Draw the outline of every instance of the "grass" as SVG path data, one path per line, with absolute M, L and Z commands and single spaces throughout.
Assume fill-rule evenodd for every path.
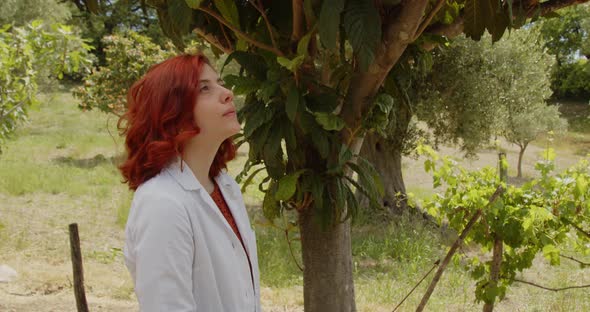
M 567 119 L 569 131 L 565 135 L 557 144 L 560 147 L 572 147 L 575 155 L 584 156 L 590 154 L 590 104 L 587 102 L 575 102 L 567 101 L 560 105 L 560 112 L 562 113 L 562 117 Z
M 0 284 L 0 310 L 33 311 L 58 311 L 73 310 L 67 225 L 73 222 L 79 223 L 89 301 L 93 310 L 120 311 L 137 309 L 131 281 L 123 263 L 121 250 L 124 240 L 124 228 L 132 195 L 122 183 L 119 173 L 114 165 L 122 150 L 120 138 L 109 135 L 116 132 L 114 120 L 99 112 L 80 112 L 74 99 L 64 89 L 45 97 L 40 109 L 31 113 L 30 122 L 22 126 L 6 145 L 0 158 L 0 261 L 18 270 L 20 278 L 11 284 Z M 372 212 L 362 211 L 353 226 L 352 245 L 356 300 L 359 311 L 391 311 L 437 259 L 443 256 L 448 242 L 437 228 L 412 215 L 404 215 L 389 219 L 371 217 Z M 261 173 L 247 189 L 244 195 L 257 235 L 262 287 L 262 301 L 265 311 L 301 311 L 303 303 L 303 280 L 297 264 L 301 264 L 300 245 L 297 232 L 290 232 L 291 244 L 287 242 L 284 230 L 266 225 L 261 215 L 260 206 L 263 196 L 256 186 L 265 177 Z M 507 298 L 497 306 L 499 311 L 589 311 L 588 290 L 551 293 L 516 284 L 509 292 Z M 481 309 L 481 304 L 473 302 L 474 283 L 460 267 L 450 265 L 428 305 L 430 311 L 472 311 Z M 590 269 L 581 270 L 570 261 L 557 268 L 551 267 L 540 256 L 534 268 L 523 273 L 523 278 L 555 287 L 576 284 L 590 283 Z M 428 278 L 402 307 L 402 311 L 414 310 L 427 286 Z M 430 196 L 434 191 L 423 185 L 408 185 L 408 191 L 414 193 L 416 202 Z M 230 174 L 238 175 L 244 164 L 247 155 L 242 149 L 237 160 L 229 164 Z M 417 173 L 415 164 L 405 162 L 404 171 Z

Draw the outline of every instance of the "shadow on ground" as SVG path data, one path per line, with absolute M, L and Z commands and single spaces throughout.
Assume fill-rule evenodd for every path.
M 65 165 L 79 168 L 90 169 L 101 165 L 108 164 L 112 164 L 117 165 L 122 161 L 121 156 L 112 156 L 108 158 L 101 154 L 97 154 L 97 155 L 91 158 L 84 158 L 84 159 L 69 157 L 58 157 L 53 159 L 52 163 L 60 165 Z

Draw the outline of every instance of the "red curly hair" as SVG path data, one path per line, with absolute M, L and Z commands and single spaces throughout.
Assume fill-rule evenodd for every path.
M 177 156 L 182 156 L 185 144 L 190 139 L 198 134 L 201 130 L 195 124 L 193 112 L 198 94 L 198 84 L 203 64 L 211 64 L 203 54 L 197 55 L 182 55 L 171 58 L 150 68 L 146 74 L 131 87 L 127 95 L 128 110 L 119 121 L 118 126 L 125 138 L 127 158 L 119 167 L 124 179 L 123 183 L 128 183 L 130 189 L 135 190 L 143 183 L 156 175 L 170 162 Z M 235 158 L 236 150 L 230 137 L 224 141 L 219 148 L 208 173 L 211 178 L 217 176 L 229 160 Z

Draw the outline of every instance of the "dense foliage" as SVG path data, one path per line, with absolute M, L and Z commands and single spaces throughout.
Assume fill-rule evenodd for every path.
M 81 99 L 79 107 L 84 110 L 98 109 L 105 112 L 121 115 L 126 111 L 126 98 L 127 92 L 133 83 L 146 73 L 151 66 L 173 55 L 173 50 L 163 50 L 160 46 L 153 43 L 150 38 L 131 31 L 122 33 L 116 34 L 102 38 L 105 46 L 106 65 L 93 69 L 92 73 L 84 78 L 84 85 L 74 90 L 74 95 Z
M 544 39 L 548 52 L 554 56 L 557 62 L 557 66 L 552 73 L 552 87 L 557 97 L 566 97 L 587 100 L 590 96 L 590 65 L 587 60 L 590 56 L 590 5 L 586 4 L 560 10 L 559 18 L 553 18 L 540 21 L 538 26 Z
M 75 34 L 71 27 L 60 24 L 55 24 L 48 28 L 40 21 L 35 21 L 23 27 L 15 27 L 6 25 L 0 29 L 0 145 L 13 133 L 19 122 L 26 120 L 29 108 L 39 103 L 36 98 L 39 71 L 51 74 L 54 78 L 61 79 L 65 73 L 88 72 L 92 61 L 88 52 L 91 48 L 85 41 Z
M 444 186 L 444 190 L 438 193 L 425 204 L 429 213 L 459 232 L 465 228 L 468 220 L 479 210 L 486 206 L 490 197 L 501 184 L 505 190 L 503 195 L 486 209 L 465 240 L 466 243 L 475 243 L 481 247 L 481 253 L 470 253 L 457 256 L 456 260 L 464 264 L 478 284 L 475 293 L 477 300 L 492 303 L 506 294 L 506 290 L 514 281 L 518 273 L 532 266 L 535 256 L 541 251 L 553 266 L 560 263 L 560 253 L 569 246 L 574 246 L 575 250 L 583 254 L 590 254 L 590 187 L 590 169 L 588 159 L 581 160 L 578 164 L 559 174 L 554 173 L 555 151 L 550 148 L 543 152 L 542 158 L 535 166 L 540 176 L 521 186 L 507 185 L 498 173 L 498 169 L 489 167 L 478 171 L 467 171 L 449 157 L 440 157 L 430 147 L 421 145 L 419 149 L 419 154 L 426 156 L 425 169 L 432 174 L 435 188 Z M 492 280 L 492 259 L 482 256 L 493 250 L 497 251 L 496 242 L 499 242 L 500 262 L 497 279 Z M 505 159 L 499 162 L 500 171 L 506 171 L 508 166 Z

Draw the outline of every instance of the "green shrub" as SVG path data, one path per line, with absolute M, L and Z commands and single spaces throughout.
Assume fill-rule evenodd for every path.
M 150 38 L 129 30 L 123 33 L 107 36 L 102 40 L 106 47 L 105 50 L 107 65 L 99 67 L 84 79 L 84 85 L 74 90 L 73 94 L 80 99 L 79 107 L 83 110 L 99 109 L 101 111 L 121 116 L 126 111 L 126 94 L 131 85 L 147 72 L 150 67 L 174 55 L 172 48 L 164 50 L 158 45 L 152 42 Z

